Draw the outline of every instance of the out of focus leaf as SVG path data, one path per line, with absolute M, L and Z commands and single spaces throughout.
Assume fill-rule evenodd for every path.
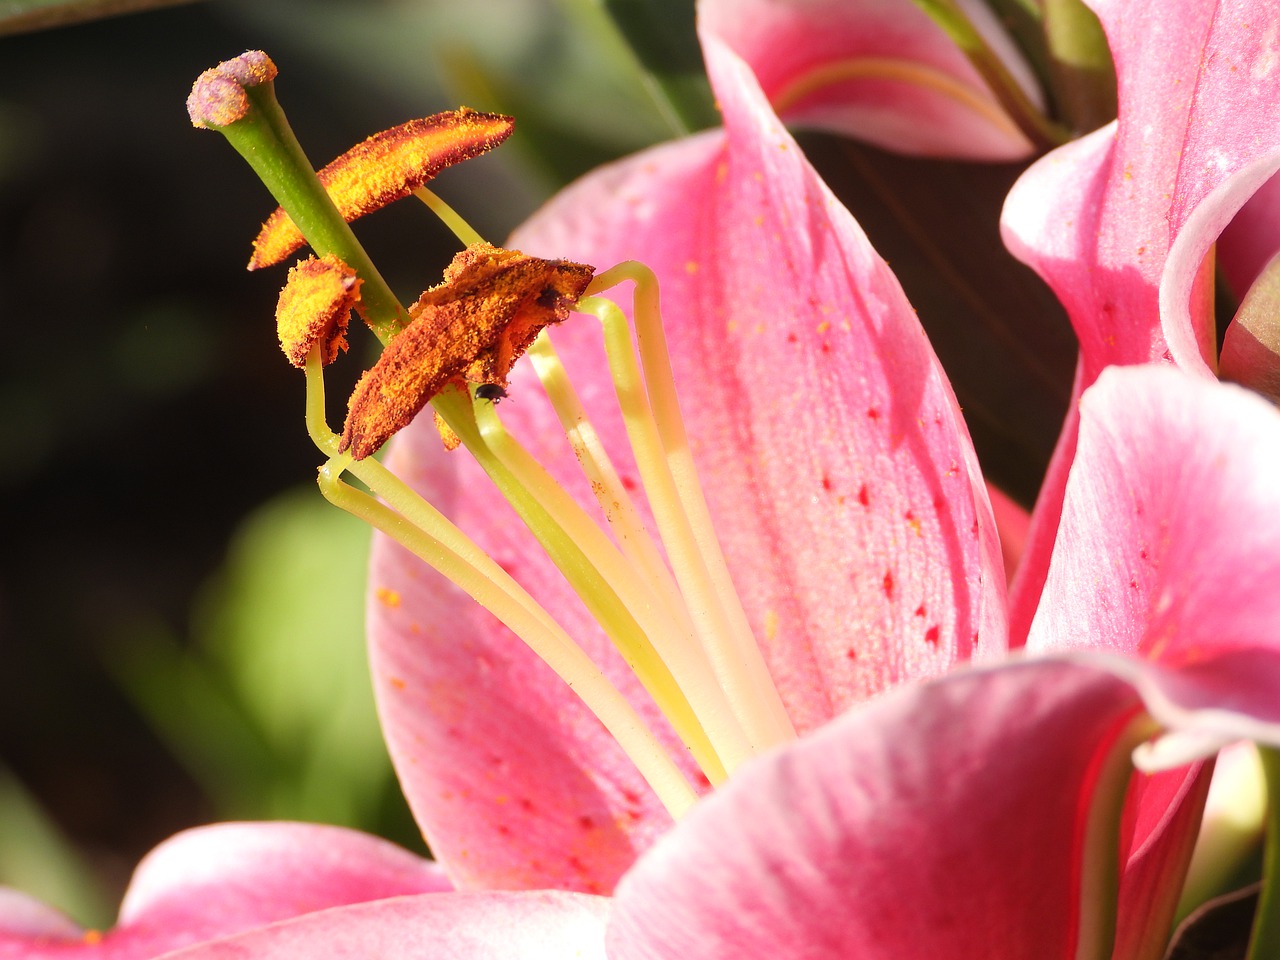
M 719 118 L 705 73 L 695 27 L 695 5 L 693 0 L 603 0 L 604 6 L 633 50 L 657 97 L 667 105 L 678 124 L 676 133 L 686 133 L 718 124 Z
M 111 16 L 184 3 L 191 0 L 0 0 L 0 35 L 28 32 Z
M 111 923 L 112 913 L 88 869 L 74 849 L 27 791 L 4 767 L 0 765 L 0 885 L 16 888 L 43 902 L 59 909 L 82 925 L 104 927 Z
M 193 624 L 194 644 L 188 649 L 163 636 L 138 634 L 116 670 L 161 735 L 206 788 L 225 817 L 271 817 L 321 821 L 380 831 L 395 784 L 374 709 L 363 636 L 364 590 L 369 534 L 363 524 L 332 508 L 310 488 L 281 496 L 247 517 L 236 534 L 223 567 L 198 602 Z

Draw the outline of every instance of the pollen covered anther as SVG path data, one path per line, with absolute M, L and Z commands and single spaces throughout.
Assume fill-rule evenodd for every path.
M 277 328 L 281 346 L 291 363 L 298 368 L 305 367 L 308 354 L 317 343 L 323 346 L 322 363 L 326 365 L 334 361 L 339 352 L 347 349 L 346 333 L 351 309 L 358 303 L 361 282 L 353 269 L 331 254 L 319 259 L 313 257 L 301 261 L 291 269 L 279 299 L 276 312 Z
M 474 244 L 458 254 L 445 272 L 443 283 L 426 291 L 410 309 L 411 324 L 388 344 L 377 364 L 363 375 L 351 398 L 340 449 L 362 460 L 403 427 L 451 381 L 505 386 L 510 368 L 543 328 L 565 319 L 595 274 L 593 267 L 567 261 L 539 259 L 486 244 Z
M 486 152 L 504 141 L 515 127 L 513 118 L 463 108 L 408 122 L 374 135 L 346 152 L 316 173 L 343 218 L 349 222 L 413 193 L 447 167 Z M 282 208 L 278 208 L 264 224 L 254 243 L 254 252 L 249 264 L 251 270 L 276 264 L 305 243 L 301 232 Z

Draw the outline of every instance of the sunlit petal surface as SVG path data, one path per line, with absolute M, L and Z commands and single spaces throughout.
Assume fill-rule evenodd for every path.
M 701 0 L 698 7 L 702 30 L 722 40 L 751 66 L 768 98 L 785 121 L 828 130 L 867 141 L 897 153 L 981 160 L 1014 160 L 1031 154 L 1032 148 L 960 50 L 916 3 L 884 0 Z M 1035 80 L 1004 32 L 984 4 L 963 4 L 1031 97 L 1038 97 Z
M 1138 704 L 1132 687 L 1106 674 L 1062 662 L 1038 662 L 954 675 L 927 686 L 907 688 L 850 712 L 810 738 L 750 766 L 722 792 L 704 802 L 640 862 L 620 887 L 608 941 L 612 960 L 803 957 L 809 960 L 857 957 L 861 960 L 1063 960 L 1074 957 L 1081 907 L 1078 891 L 1081 879 L 1085 814 L 1093 803 L 1115 803 L 1114 785 L 1098 796 L 1098 767 Z
M 425 897 L 403 897 L 326 911 L 172 955 L 174 960 L 316 960 L 320 958 L 398 958 L 412 960 L 604 960 L 603 927 L 609 904 L 605 899 L 565 893 L 540 892 L 515 894 L 450 894 Z
M 602 169 L 565 191 L 513 237 L 511 245 L 537 256 L 562 256 L 603 266 L 636 257 L 658 272 L 678 388 L 711 512 L 750 620 L 793 719 L 803 732 L 901 679 L 939 674 L 972 655 L 998 657 L 1004 650 L 1004 586 L 999 543 L 967 433 L 946 380 L 895 278 L 774 117 L 745 65 L 713 40 L 705 43 L 727 130 L 675 143 Z M 670 821 L 600 729 L 557 680 L 489 619 L 396 548 L 380 540 L 374 551 L 371 639 L 382 715 L 402 782 L 435 850 L 460 884 L 605 890 Z M 548 564 L 462 455 L 443 457 L 430 423 L 420 422 L 397 442 L 390 464 L 450 513 L 547 606 L 638 702 L 636 689 Z M 557 345 L 627 483 L 638 477 L 627 457 L 593 321 L 578 317 L 554 331 Z M 524 369 L 517 368 L 501 416 L 566 484 L 585 492 L 570 450 Z

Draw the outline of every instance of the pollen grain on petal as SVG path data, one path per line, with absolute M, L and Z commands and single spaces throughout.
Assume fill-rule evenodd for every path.
M 203 72 L 194 83 L 187 101 L 187 109 L 193 125 L 199 128 L 227 126 L 242 118 L 249 109 L 249 101 L 244 89 L 271 82 L 277 74 L 277 69 L 269 57 L 261 51 L 248 51 L 243 54 Z
M 339 352 L 347 348 L 346 334 L 351 309 L 358 303 L 361 282 L 353 269 L 331 254 L 321 258 L 309 258 L 300 262 L 291 269 L 277 305 L 277 329 L 282 349 L 294 367 L 305 367 L 308 354 L 317 343 L 323 345 L 322 362 L 326 365 L 334 361 Z
M 435 395 L 451 382 L 506 385 L 509 369 L 545 326 L 564 320 L 593 277 L 593 267 L 567 261 L 541 259 L 481 243 L 460 252 L 445 272 L 443 283 L 426 291 L 410 309 L 411 324 L 390 342 L 381 357 L 357 385 L 350 402 L 341 445 L 359 460 L 376 451 L 388 438 L 411 421 Z
M 463 108 L 415 120 L 370 136 L 316 173 L 343 217 L 349 222 L 409 195 L 451 165 L 481 155 L 504 141 L 515 127 L 513 118 Z M 305 243 L 301 233 L 282 208 L 277 208 L 264 224 L 255 242 L 249 269 L 257 269 L 275 264 Z

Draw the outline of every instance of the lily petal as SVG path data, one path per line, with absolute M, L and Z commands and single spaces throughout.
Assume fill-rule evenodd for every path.
M 330 907 L 406 894 L 444 891 L 452 889 L 439 866 L 377 838 L 342 828 L 284 822 L 278 823 L 228 823 L 182 832 L 159 846 L 140 862 L 123 902 L 118 925 L 108 932 L 86 931 L 21 897 L 0 897 L 0 957 L 29 959 L 82 957 L 106 960 L 144 960 L 172 950 Z
M 1243 298 L 1262 269 L 1280 249 L 1280 176 L 1273 176 L 1244 205 L 1224 230 L 1217 244 L 1217 259 L 1223 276 L 1238 300 Z
M 1280 165 L 1280 53 L 1270 4 L 1256 0 L 1200 0 L 1180 6 L 1178 17 L 1167 17 L 1160 8 L 1131 0 L 1093 0 L 1117 65 L 1120 116 L 1115 124 L 1057 150 L 1032 166 L 1010 193 L 1001 226 L 1011 251 L 1038 271 L 1063 301 L 1080 337 L 1086 387 L 1106 364 L 1157 361 L 1167 348 L 1180 366 L 1207 373 L 1214 359 L 1203 354 L 1211 315 L 1196 288 L 1205 254 L 1231 217 Z
M 634 257 L 648 263 L 659 276 L 675 375 L 711 512 L 747 613 L 797 728 L 811 730 L 842 710 L 900 680 L 938 674 L 973 655 L 1000 656 L 1004 649 L 1004 587 L 998 538 L 971 445 L 951 390 L 897 281 L 773 115 L 746 65 L 712 38 L 704 38 L 712 80 L 725 114 L 726 130 L 671 144 L 595 172 L 560 195 L 511 240 L 524 251 L 605 265 Z M 459 884 L 606 890 L 670 822 L 597 725 L 560 683 L 484 613 L 459 610 L 459 595 L 395 548 L 381 541 L 375 546 L 370 638 L 381 713 L 404 789 L 434 849 Z M 573 598 L 477 471 L 460 456 L 443 461 L 431 425 L 419 422 L 397 439 L 392 465 L 451 515 L 540 599 L 642 710 L 653 712 Z M 634 477 L 601 358 L 598 330 L 582 319 L 561 325 L 552 337 L 602 435 L 625 477 Z M 525 368 L 514 370 L 502 417 L 567 487 L 587 490 L 553 414 L 539 400 Z
M 701 31 L 724 42 L 749 64 L 774 108 L 786 122 L 842 133 L 900 153 L 977 160 L 1014 160 L 1030 155 L 1032 148 L 958 47 L 918 5 L 895 0 L 700 0 L 698 7 Z M 976 26 L 1032 98 L 1039 100 L 1039 88 L 1028 66 L 985 4 L 961 3 Z
M 308 960 L 343 957 L 393 957 L 408 960 L 604 960 L 603 928 L 609 905 L 606 899 L 563 893 L 539 892 L 515 894 L 452 894 L 397 898 L 320 912 L 171 955 L 170 960 Z
M 613 960 L 670 958 L 763 960 L 783 954 L 811 959 L 901 960 L 1110 957 L 1105 934 L 1076 952 L 1082 920 L 1107 920 L 1094 876 L 1084 860 L 1089 809 L 1115 809 L 1124 793 L 1126 761 L 1122 732 L 1139 707 L 1133 688 L 1108 673 L 1061 661 L 1020 662 L 993 670 L 960 672 L 929 684 L 904 688 L 847 713 L 821 731 L 744 769 L 724 790 L 704 801 L 645 857 L 619 887 L 607 940 Z M 1100 777 L 1109 756 L 1121 775 Z
M 1036 652 L 1088 647 L 1176 663 L 1194 661 L 1228 649 L 1280 646 L 1280 593 L 1273 588 L 1280 573 L 1280 493 L 1272 482 L 1280 468 L 1280 412 L 1254 394 L 1230 385 L 1199 380 L 1173 369 L 1155 366 L 1107 370 L 1081 401 L 1081 429 L 1056 549 L 1027 648 Z
M 1274 547 L 1280 540 L 1280 498 L 1266 479 L 1280 467 L 1280 412 L 1247 391 L 1194 378 L 1173 368 L 1149 366 L 1106 370 L 1081 401 L 1079 444 L 1066 489 L 1062 520 L 1045 587 L 1027 646 L 1037 652 L 1090 647 L 1187 667 L 1225 652 L 1280 648 L 1280 601 L 1272 587 L 1280 566 Z M 1183 804 L 1168 795 L 1186 789 L 1197 805 L 1208 782 L 1192 785 L 1180 774 L 1157 777 L 1156 792 L 1142 798 L 1133 845 L 1168 845 L 1153 856 L 1182 858 L 1191 839 L 1177 823 L 1162 842 L 1148 836 L 1145 825 Z M 1204 727 L 1198 728 L 1192 753 L 1173 760 L 1181 764 L 1234 739 L 1259 733 L 1247 724 L 1234 723 L 1206 742 Z M 1254 689 L 1253 710 L 1269 709 L 1276 687 L 1261 681 Z M 1215 690 L 1216 704 L 1236 707 L 1239 696 L 1224 681 Z M 1175 907 L 1168 896 L 1161 908 L 1125 909 L 1125 917 L 1148 918 Z M 1255 680 L 1268 678 L 1260 665 Z
M 1047 155 L 1026 171 L 1010 193 L 1002 217 L 1001 232 L 1010 251 L 1037 271 L 1064 304 L 1082 345 L 1077 391 L 1087 388 L 1106 365 L 1155 362 L 1169 356 L 1185 368 L 1208 376 L 1215 365 L 1211 272 L 1205 256 L 1232 216 L 1280 165 L 1280 57 L 1271 6 L 1263 0 L 1197 0 L 1180 6 L 1178 17 L 1164 16 L 1161 8 L 1132 0 L 1092 0 L 1115 57 L 1119 86 L 1118 121 Z M 1011 643 L 1024 640 L 1042 586 L 1074 440 L 1074 423 L 1067 422 L 1040 495 L 1025 561 L 1011 593 Z

